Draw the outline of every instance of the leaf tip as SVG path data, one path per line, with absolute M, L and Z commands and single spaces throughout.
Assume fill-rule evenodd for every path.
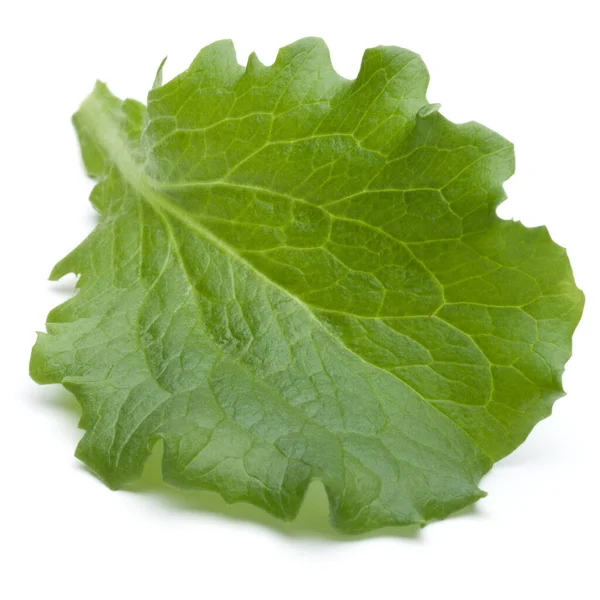
M 191 71 L 198 71 L 210 69 L 215 71 L 221 69 L 226 71 L 232 69 L 237 72 L 239 65 L 237 61 L 237 56 L 233 41 L 230 39 L 223 39 L 214 42 L 204 47 L 198 54 L 192 62 L 188 70 Z
M 163 68 L 166 62 L 168 57 L 166 55 L 162 60 L 158 68 L 153 82 L 152 89 L 155 89 L 162 86 L 163 80 Z
M 333 67 L 331 60 L 329 48 L 324 40 L 319 37 L 305 37 L 283 47 L 278 51 L 275 64 L 285 64 L 291 61 L 297 56 L 303 54 L 307 57 L 310 55 L 310 62 L 313 63 L 313 61 L 321 67 L 326 66 L 333 71 Z
M 246 69 L 249 74 L 253 74 L 260 71 L 266 67 L 260 60 L 255 52 L 251 52 L 249 56 L 247 61 L 247 65 Z

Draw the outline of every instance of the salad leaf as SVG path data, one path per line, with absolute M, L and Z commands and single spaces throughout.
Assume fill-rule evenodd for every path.
M 343 80 L 333 69 L 325 43 L 306 38 L 281 49 L 273 66 L 264 66 L 253 53 L 243 68 L 228 40 L 205 47 L 186 71 L 163 86 L 160 69 L 146 104 L 117 98 L 100 82 L 74 116 L 85 168 L 97 181 L 90 198 L 101 217 L 90 237 L 54 267 L 51 279 L 78 273 L 78 294 L 49 313 L 46 333 L 40 333 L 31 358 L 31 375 L 39 383 L 62 383 L 81 402 L 84 433 L 76 455 L 114 489 L 139 477 L 153 442 L 164 440 L 163 479 L 171 486 L 218 491 L 228 502 L 247 501 L 286 521 L 296 516 L 309 482 L 322 480 L 328 494 L 332 525 L 350 533 L 391 525 L 422 524 L 448 515 L 484 496 L 477 483 L 490 466 L 517 447 L 562 394 L 561 376 L 584 304 L 564 249 L 553 243 L 546 230 L 499 219 L 494 210 L 504 198 L 502 184 L 513 172 L 513 145 L 478 123 L 449 123 L 426 98 L 428 72 L 418 55 L 392 46 L 366 50 L 356 81 Z

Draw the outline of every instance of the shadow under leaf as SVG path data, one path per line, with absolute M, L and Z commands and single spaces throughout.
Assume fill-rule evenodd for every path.
M 330 524 L 328 518 L 328 499 L 322 483 L 315 481 L 309 486 L 298 516 L 293 521 L 286 523 L 270 515 L 263 510 L 246 503 L 228 504 L 219 494 L 209 491 L 198 491 L 182 490 L 168 486 L 163 481 L 161 471 L 163 444 L 159 440 L 153 447 L 140 479 L 129 485 L 120 492 L 150 495 L 166 508 L 214 515 L 227 520 L 250 522 L 289 538 L 323 541 L 331 540 L 348 542 L 382 537 L 399 538 L 416 541 L 421 539 L 419 526 L 397 527 L 387 527 L 363 534 L 345 534 L 337 531 Z M 81 415 L 81 409 L 74 396 L 60 386 L 51 386 L 43 400 L 65 414 L 70 420 Z M 478 513 L 474 504 L 453 514 L 453 518 L 463 515 L 472 515 Z M 84 468 L 87 473 L 93 474 L 91 470 Z
M 181 490 L 168 486 L 163 482 L 161 472 L 162 450 L 162 441 L 155 444 L 145 465 L 142 477 L 136 482 L 127 487 L 127 491 L 135 493 L 152 494 L 168 506 L 183 510 L 211 513 L 232 520 L 241 520 L 263 526 L 287 537 L 326 540 L 349 541 L 378 537 L 394 537 L 412 539 L 418 538 L 420 527 L 416 526 L 400 528 L 390 527 L 359 535 L 344 534 L 333 529 L 328 520 L 328 501 L 324 486 L 315 480 L 309 487 L 298 515 L 293 521 L 286 523 L 270 515 L 263 510 L 247 503 L 228 504 L 218 493 L 207 491 L 199 491 Z

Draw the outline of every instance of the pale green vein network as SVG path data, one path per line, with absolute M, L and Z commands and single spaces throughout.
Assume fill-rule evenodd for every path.
M 172 203 L 159 192 L 160 183 L 152 180 L 144 173 L 135 161 L 131 150 L 119 134 L 119 130 L 106 114 L 106 110 L 98 100 L 90 96 L 80 109 L 82 120 L 87 126 L 106 151 L 117 169 L 143 199 L 147 200 L 159 213 L 166 212 L 172 215 L 192 229 L 196 231 L 224 252 L 242 263 L 270 284 L 276 286 L 300 304 L 312 315 L 312 309 L 298 298 L 279 286 L 256 269 L 230 247 L 195 220 L 190 219 L 189 215 Z M 248 186 L 232 184 L 221 182 L 205 182 L 189 184 L 194 186 L 201 185 L 210 186 L 218 184 L 245 189 L 257 189 L 261 191 L 269 191 Z M 172 245 L 177 248 L 178 242 L 166 220 L 165 222 L 172 238 Z M 305 202 L 305 200 L 281 194 L 295 201 Z M 422 397 L 420 393 L 404 380 L 403 382 Z M 329 312 L 336 312 L 331 309 L 325 309 Z M 182 266 L 184 264 L 178 251 Z M 191 280 L 189 285 L 193 288 Z M 382 232 L 390 237 L 388 233 Z
M 347 531 L 361 531 L 392 524 L 424 523 L 443 516 L 483 496 L 476 483 L 491 464 L 517 447 L 562 393 L 560 378 L 583 303 L 563 249 L 553 244 L 544 228 L 531 229 L 498 219 L 494 208 L 503 199 L 502 182 L 512 174 L 512 147 L 506 140 L 476 124 L 449 124 L 425 98 L 427 74 L 418 56 L 394 47 L 367 50 L 356 82 L 342 79 L 333 71 L 324 43 L 309 38 L 282 49 L 273 67 L 264 67 L 253 54 L 246 69 L 237 64 L 231 45 L 221 42 L 203 49 L 188 71 L 160 88 L 162 64 L 147 107 L 115 98 L 99 84 L 75 116 L 88 172 L 100 180 L 91 198 L 104 217 L 92 235 L 54 269 L 55 278 L 71 271 L 81 274 L 79 295 L 52 312 L 32 354 L 31 375 L 40 382 L 63 382 L 82 402 L 84 435 L 77 454 L 114 488 L 138 477 L 153 439 L 165 441 L 163 476 L 173 486 L 218 490 L 228 501 L 249 501 L 283 518 L 295 516 L 309 481 L 320 478 L 328 491 L 333 525 Z

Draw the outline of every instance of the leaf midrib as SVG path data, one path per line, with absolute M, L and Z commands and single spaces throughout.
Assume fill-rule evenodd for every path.
M 157 190 L 156 184 L 160 184 L 145 173 L 135 159 L 129 142 L 124 138 L 120 124 L 98 98 L 91 94 L 83 103 L 79 112 L 89 131 L 128 184 L 157 211 L 162 214 L 166 213 L 176 218 L 189 228 L 195 231 L 225 254 L 243 265 L 268 285 L 273 286 L 302 307 L 322 330 L 329 335 L 333 334 L 315 314 L 311 307 L 302 300 L 255 268 L 249 261 L 238 253 L 228 244 L 215 235 L 196 220 L 191 218 L 187 212 L 172 202 Z M 478 452 L 492 463 L 494 459 L 484 452 L 473 436 L 433 403 L 428 401 L 419 391 L 393 373 L 368 361 L 345 344 L 342 339 L 335 337 L 340 344 L 365 364 L 395 378 L 412 390 L 428 405 L 441 414 L 471 440 Z M 178 244 L 177 239 L 172 239 L 173 243 Z

